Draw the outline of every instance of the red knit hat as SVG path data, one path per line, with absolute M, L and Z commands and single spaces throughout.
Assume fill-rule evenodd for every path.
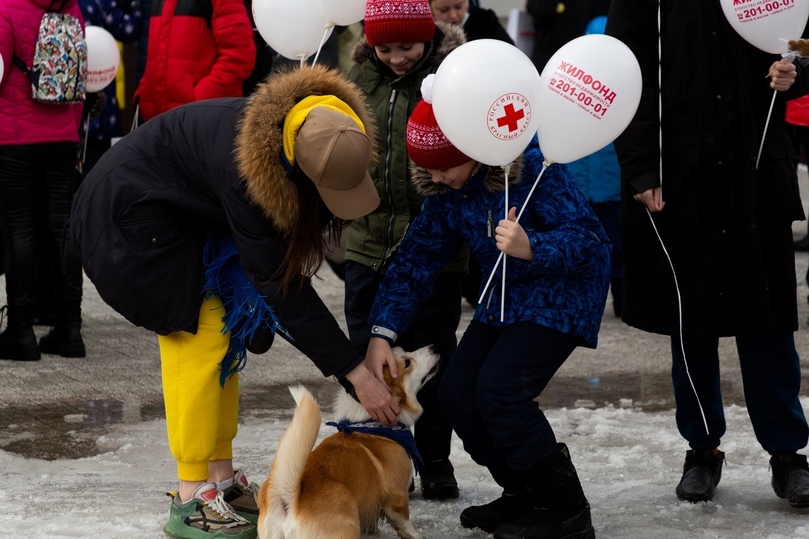
M 428 75 L 422 83 L 421 89 L 423 97 L 416 106 L 408 121 L 406 135 L 406 146 L 409 157 L 417 166 L 432 170 L 446 170 L 458 166 L 473 160 L 461 152 L 448 140 L 437 123 L 432 106 L 432 80 L 435 75 Z
M 368 43 L 373 46 L 389 43 L 420 43 L 432 41 L 434 35 L 435 27 L 431 10 L 428 0 L 368 0 L 365 7 L 364 24 L 365 33 Z

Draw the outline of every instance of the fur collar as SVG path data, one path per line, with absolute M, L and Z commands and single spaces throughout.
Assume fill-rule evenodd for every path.
M 430 174 L 426 169 L 416 166 L 410 159 L 409 163 L 411 174 L 411 180 L 418 193 L 423 196 L 429 196 L 445 194 L 451 192 L 451 188 L 445 185 L 433 182 Z M 485 167 L 485 174 L 483 179 L 486 190 L 490 192 L 503 191 L 505 184 L 505 169 L 500 166 L 490 166 L 479 164 L 478 167 Z M 509 186 L 515 185 L 520 182 L 523 168 L 523 156 L 521 155 L 514 160 L 509 170 Z M 473 176 L 479 173 L 480 169 L 476 168 L 473 172 Z
M 374 120 L 367 107 L 362 92 L 338 71 L 319 66 L 310 67 L 302 66 L 287 69 L 269 76 L 247 100 L 243 116 L 237 130 L 235 157 L 249 199 L 263 210 L 264 214 L 282 232 L 289 233 L 297 220 L 299 210 L 296 189 L 289 177 L 282 157 L 283 149 L 282 129 L 286 114 L 298 101 L 310 95 L 334 95 L 347 103 L 357 114 L 365 126 L 367 134 L 372 143 L 376 140 L 376 129 Z M 376 159 L 376 151 L 372 159 Z
M 436 30 L 433 40 L 433 45 L 435 52 L 432 58 L 432 71 L 434 72 L 450 52 L 467 41 L 462 28 L 458 26 L 439 21 L 436 21 Z M 355 43 L 350 54 L 350 59 L 359 65 L 369 60 L 376 61 L 376 57 L 374 53 L 374 47 L 369 44 L 364 33 Z

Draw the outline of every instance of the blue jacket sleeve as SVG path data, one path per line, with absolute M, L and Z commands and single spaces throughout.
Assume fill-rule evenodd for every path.
M 415 218 L 397 251 L 396 257 L 386 273 L 379 288 L 369 319 L 370 325 L 383 327 L 400 334 L 404 331 L 420 303 L 432 293 L 433 285 L 442 268 L 454 258 L 463 244 L 463 238 L 457 231 L 453 231 L 447 218 L 449 211 L 442 196 L 426 197 L 421 213 Z

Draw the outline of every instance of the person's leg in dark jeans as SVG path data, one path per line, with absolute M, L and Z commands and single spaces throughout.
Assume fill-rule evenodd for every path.
M 414 435 L 417 447 L 425 464 L 419 471 L 422 494 L 425 499 L 449 499 L 458 497 L 459 491 L 450 459 L 452 428 L 439 404 L 437 392 L 446 367 L 455 351 L 457 344 L 456 331 L 459 325 L 462 307 L 462 282 L 463 274 L 455 272 L 442 272 L 437 278 L 431 295 L 420 304 L 414 316 L 396 344 L 407 350 L 414 350 L 430 345 L 440 356 L 437 374 L 418 392 L 418 399 L 424 410 L 414 428 Z
M 672 377 L 676 408 L 675 417 L 680 434 L 688 441 L 691 449 L 686 452 L 683 474 L 675 490 L 679 499 L 692 502 L 710 501 L 721 478 L 724 455 L 718 448 L 726 429 L 720 382 L 718 347 L 719 339 L 714 336 L 683 336 L 685 355 L 678 336 L 673 336 L 671 340 L 672 356 Z
M 536 400 L 558 369 L 570 355 L 579 342 L 575 337 L 528 322 L 520 322 L 504 327 L 496 327 L 473 321 L 465 333 L 449 365 L 439 388 L 439 399 L 453 427 L 473 460 L 489 469 L 495 481 L 505 489 L 501 498 L 482 506 L 471 506 L 461 513 L 461 525 L 492 531 L 505 522 L 520 519 L 532 510 L 533 505 L 527 502 L 537 491 L 541 473 L 537 470 L 559 455 L 560 449 L 552 429 Z
M 801 373 L 800 360 L 792 333 L 743 336 L 735 337 L 739 355 L 744 389 L 745 400 L 756 437 L 763 449 L 771 455 L 770 466 L 772 473 L 771 484 L 777 496 L 786 499 L 794 507 L 809 507 L 809 467 L 806 455 L 796 453 L 805 447 L 809 438 L 809 428 L 800 400 Z
M 67 224 L 70 213 L 77 176 L 74 166 L 76 157 L 76 144 L 55 144 L 47 151 L 60 163 L 68 163 L 72 166 L 44 166 L 41 172 L 44 210 L 38 213 L 41 219 L 40 224 L 54 278 L 56 299 L 55 304 L 54 325 L 50 333 L 41 339 L 39 345 L 41 353 L 56 354 L 66 357 L 82 357 L 86 355 L 81 333 L 82 270 L 80 260 L 72 241 L 67 241 Z
M 0 337 L 0 359 L 27 360 L 39 360 L 40 355 L 32 325 L 32 314 L 34 279 L 36 263 L 36 248 L 37 226 L 35 209 L 42 194 L 37 191 L 37 165 L 30 160 L 34 154 L 33 146 L 1 146 L 0 151 L 0 210 L 5 247 L 5 264 L 7 307 L 7 325 Z M 40 154 L 39 161 L 43 160 L 46 154 Z
M 460 321 L 461 305 L 461 273 L 442 272 L 436 281 L 433 294 L 419 306 L 416 314 L 408 327 L 399 338 L 396 344 L 409 352 L 430 344 L 440 356 L 438 374 L 417 394 L 424 411 L 414 427 L 415 443 L 426 465 L 420 468 L 422 492 L 426 499 L 440 499 L 455 498 L 459 495 L 453 468 L 449 460 L 452 430 L 437 401 L 437 388 L 445 366 L 454 351 L 457 342 L 455 332 Z M 367 349 L 370 331 L 368 319 L 382 277 L 379 273 L 349 259 L 345 266 L 345 302 L 344 307 L 349 337 L 360 353 L 364 355 Z

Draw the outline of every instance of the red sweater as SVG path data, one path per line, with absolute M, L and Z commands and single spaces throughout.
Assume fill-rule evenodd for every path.
M 242 83 L 251 74 L 255 61 L 256 51 L 250 22 L 243 0 L 156 0 L 149 25 L 147 57 L 144 74 L 135 93 L 135 102 L 139 104 L 139 113 L 146 120 L 182 104 L 216 97 L 237 97 L 242 95 Z

